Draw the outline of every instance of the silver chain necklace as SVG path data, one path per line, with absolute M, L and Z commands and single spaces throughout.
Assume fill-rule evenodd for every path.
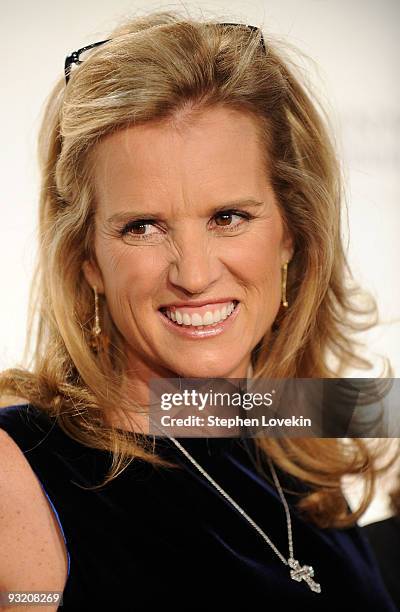
M 304 580 L 311 590 L 317 593 L 321 592 L 321 585 L 313 580 L 314 570 L 312 566 L 306 565 L 301 566 L 300 562 L 294 558 L 293 547 L 291 518 L 288 505 L 272 462 L 268 456 L 268 460 L 275 484 L 285 509 L 287 522 L 289 553 L 288 560 L 283 556 L 260 527 L 228 494 L 206 471 L 178 441 L 173 437 L 167 434 L 161 426 L 156 425 L 177 447 L 191 462 L 210 483 L 218 490 L 221 495 L 231 503 L 235 508 L 250 524 L 261 536 L 273 550 L 282 562 L 290 568 L 290 577 L 297 582 Z

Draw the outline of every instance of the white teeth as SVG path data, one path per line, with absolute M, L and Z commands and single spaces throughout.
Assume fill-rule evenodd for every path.
M 207 310 L 203 317 L 197 313 L 190 315 L 187 313 L 182 313 L 178 310 L 171 311 L 167 309 L 165 313 L 168 318 L 180 325 L 191 326 L 201 326 L 214 325 L 220 321 L 225 319 L 233 312 L 235 305 L 232 301 L 230 304 L 221 308 L 221 310 L 215 310 L 214 313 Z
M 179 311 L 176 311 L 175 314 L 176 318 L 176 322 L 179 324 L 182 324 L 183 322 L 183 318 Z M 170 317 L 170 311 L 167 311 L 167 313 Z
M 191 325 L 196 326 L 203 325 L 203 319 L 199 314 L 195 313 L 191 316 Z
M 221 319 L 221 312 L 218 310 L 217 309 L 214 313 L 213 318 L 213 323 L 216 323 L 220 321 Z M 207 312 L 206 314 L 208 314 Z
M 211 311 L 207 311 L 203 317 L 202 318 L 202 324 L 207 325 L 209 325 L 213 323 L 214 321 L 213 315 Z

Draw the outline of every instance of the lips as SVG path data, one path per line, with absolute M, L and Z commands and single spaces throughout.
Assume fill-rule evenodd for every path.
M 235 307 L 232 301 L 229 314 L 227 313 L 224 319 L 210 324 L 203 324 L 195 318 L 193 323 L 193 319 L 189 319 L 179 321 L 179 310 L 177 310 L 176 320 L 172 320 L 173 313 L 169 311 L 170 316 L 161 309 L 157 310 L 163 324 L 174 334 L 195 340 L 211 338 L 219 335 L 228 330 L 233 324 L 237 317 L 240 310 L 241 303 L 235 300 Z

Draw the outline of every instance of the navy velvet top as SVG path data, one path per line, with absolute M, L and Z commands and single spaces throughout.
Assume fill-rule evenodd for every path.
M 397 606 L 400 606 L 400 515 L 396 515 L 364 526 L 363 531 L 367 537 L 370 543 L 378 561 L 386 587 Z
M 146 609 L 209 610 L 247 609 L 261 605 L 266 610 L 358 610 L 380 612 L 397 610 L 386 590 L 372 550 L 359 526 L 346 529 L 320 529 L 301 518 L 294 505 L 299 496 L 285 492 L 291 512 L 295 559 L 314 567 L 314 578 L 321 586 L 321 593 L 312 592 L 306 583 L 292 580 L 288 569 L 248 522 L 204 477 L 168 438 L 155 438 L 158 452 L 180 464 L 180 468 L 155 468 L 142 460 L 136 460 L 113 481 L 101 489 L 89 491 L 81 487 L 100 483 L 111 462 L 111 453 L 82 446 L 65 434 L 55 421 L 30 404 L 0 409 L 0 427 L 7 431 L 22 450 L 45 491 L 62 529 L 68 552 L 68 578 L 63 594 L 63 611 L 98 610 L 129 611 Z M 179 438 L 180 442 L 209 473 L 262 528 L 285 558 L 289 557 L 285 510 L 275 487 L 257 473 L 252 460 L 254 454 L 253 441 L 235 438 Z M 303 484 L 276 468 L 281 485 L 304 492 Z

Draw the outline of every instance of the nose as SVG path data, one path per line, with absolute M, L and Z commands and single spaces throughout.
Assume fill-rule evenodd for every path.
M 169 267 L 169 281 L 181 290 L 189 294 L 201 294 L 207 292 L 208 288 L 217 281 L 220 275 L 222 265 L 218 258 L 217 254 L 212 252 L 212 248 L 208 236 L 203 236 L 202 232 L 191 232 L 176 240 L 176 244 L 175 255 Z

